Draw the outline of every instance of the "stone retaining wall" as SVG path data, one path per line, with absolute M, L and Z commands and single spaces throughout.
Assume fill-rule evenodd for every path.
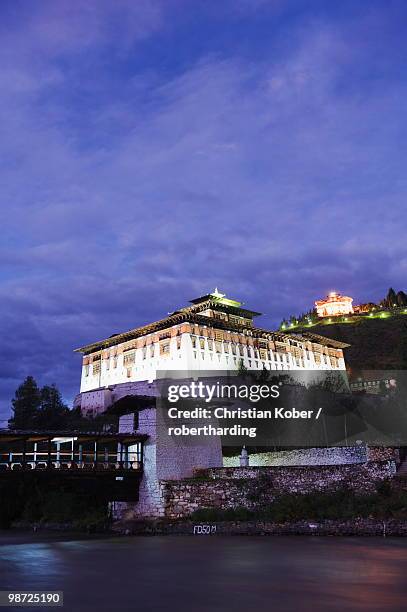
M 369 447 L 364 444 L 356 446 L 320 448 L 310 448 L 274 451 L 249 454 L 249 465 L 252 467 L 283 466 L 330 465 L 340 465 L 364 463 L 370 461 L 398 460 L 398 450 L 394 448 L 376 447 Z M 236 455 L 223 457 L 223 467 L 240 467 L 240 457 Z
M 375 491 L 376 483 L 393 477 L 396 471 L 395 461 L 383 461 L 356 465 L 291 467 L 249 468 L 213 468 L 200 471 L 197 478 L 180 481 L 160 481 L 164 506 L 164 513 L 167 518 L 180 518 L 187 517 L 194 511 L 200 508 L 215 508 L 224 509 L 242 507 L 253 509 L 261 505 L 272 503 L 277 495 L 288 493 L 308 493 L 314 491 L 332 491 L 346 485 L 357 492 L 364 493 Z
M 299 449 L 266 452 L 249 454 L 249 466 L 254 467 L 279 466 L 331 465 L 354 464 L 363 463 L 369 460 L 367 456 L 368 452 L 365 444 L 360 446 L 340 447 Z M 239 456 L 232 456 L 228 457 L 223 457 L 223 467 L 236 467 L 240 466 L 240 461 Z M 383 457 L 386 459 L 391 457 Z

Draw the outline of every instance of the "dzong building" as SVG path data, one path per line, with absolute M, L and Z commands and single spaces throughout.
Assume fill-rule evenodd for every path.
M 129 383 L 153 382 L 158 370 L 207 371 L 219 370 L 224 371 L 237 370 L 242 365 L 249 370 L 299 370 L 345 370 L 343 350 L 346 344 L 307 332 L 295 333 L 283 333 L 258 327 L 255 321 L 261 313 L 243 307 L 241 302 L 228 298 L 216 289 L 214 292 L 191 300 L 191 305 L 177 310 L 161 320 L 85 345 L 76 351 L 83 353 L 80 395 L 77 400 L 85 414 L 90 416 L 104 411 L 112 402 L 113 396 L 119 392 L 121 384 L 129 389 Z M 140 384 L 135 384 L 134 389 L 141 388 Z
M 221 437 L 205 437 L 196 444 L 183 445 L 180 440 L 167 436 L 164 440 L 160 437 L 157 412 L 157 372 L 178 370 L 185 372 L 237 371 L 243 367 L 249 370 L 345 370 L 343 349 L 349 345 L 305 331 L 286 333 L 265 329 L 257 325 L 259 313 L 215 290 L 214 292 L 191 300 L 190 304 L 173 312 L 161 320 L 126 331 L 81 347 L 77 351 L 83 354 L 80 392 L 75 401 L 85 416 L 92 417 L 107 410 L 119 416 L 119 433 L 127 432 L 143 436 L 143 475 L 139 486 L 137 502 L 115 502 L 113 513 L 115 517 L 181 516 L 187 510 L 178 510 L 175 489 L 195 474 L 197 469 L 223 470 L 236 459 L 223 457 Z M 191 500 L 192 508 L 211 502 Z M 252 466 L 268 463 L 256 463 L 253 457 Z M 261 456 L 258 461 L 270 461 Z

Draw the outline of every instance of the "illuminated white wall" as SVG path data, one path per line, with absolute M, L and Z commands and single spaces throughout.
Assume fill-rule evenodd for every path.
M 179 370 L 183 371 L 200 370 L 238 370 L 241 360 L 248 370 L 256 370 L 264 368 L 271 370 L 288 370 L 297 369 L 320 370 L 345 369 L 345 363 L 341 351 L 339 359 L 335 362 L 328 353 L 327 347 L 321 347 L 320 362 L 316 363 L 316 354 L 300 344 L 300 355 L 295 358 L 290 352 L 280 352 L 269 349 L 266 352 L 267 358 L 260 358 L 260 350 L 254 347 L 225 341 L 221 341 L 221 352 L 215 351 L 215 341 L 212 340 L 212 351 L 209 344 L 211 339 L 189 333 L 185 333 L 170 339 L 170 351 L 165 355 L 160 355 L 160 342 L 154 342 L 154 356 L 151 355 L 151 347 L 134 349 L 135 355 L 134 363 L 129 366 L 124 364 L 123 352 L 117 355 L 117 364 L 114 368 L 114 358 L 101 359 L 100 372 L 94 373 L 92 364 L 82 367 L 81 392 L 127 382 L 155 380 L 157 370 Z

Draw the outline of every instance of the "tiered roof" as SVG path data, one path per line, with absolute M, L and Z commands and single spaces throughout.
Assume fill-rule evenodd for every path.
M 231 321 L 226 321 L 200 314 L 202 311 L 211 310 L 219 311 L 248 319 L 258 316 L 262 313 L 242 308 L 242 303 L 234 300 L 228 299 L 216 289 L 213 293 L 202 296 L 191 301 L 192 305 L 178 310 L 158 321 L 136 328 L 84 346 L 74 351 L 87 354 L 144 336 L 173 326 L 182 323 L 187 322 L 218 329 L 233 331 L 239 333 L 249 330 L 252 337 L 256 338 L 265 337 L 271 340 L 284 341 L 290 340 L 309 341 L 336 348 L 344 348 L 350 345 L 305 331 L 299 334 L 284 333 L 236 323 Z

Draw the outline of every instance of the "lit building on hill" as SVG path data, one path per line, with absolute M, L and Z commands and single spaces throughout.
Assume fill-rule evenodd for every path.
M 354 312 L 352 304 L 354 298 L 347 296 L 343 296 L 336 292 L 331 292 L 325 299 L 316 301 L 315 304 L 318 316 L 323 317 L 337 316 L 351 314 Z
M 291 370 L 295 369 L 318 370 L 345 369 L 343 350 L 346 344 L 311 333 L 285 333 L 267 330 L 256 326 L 253 321 L 260 313 L 244 308 L 240 302 L 230 299 L 216 290 L 212 293 L 192 300 L 191 305 L 177 310 L 162 320 L 115 335 L 82 347 L 76 350 L 84 354 L 82 368 L 80 404 L 84 413 L 94 414 L 103 411 L 118 397 L 119 387 L 126 388 L 131 384 L 155 381 L 157 371 L 173 370 L 188 371 L 238 370 L 242 364 L 249 370 Z

